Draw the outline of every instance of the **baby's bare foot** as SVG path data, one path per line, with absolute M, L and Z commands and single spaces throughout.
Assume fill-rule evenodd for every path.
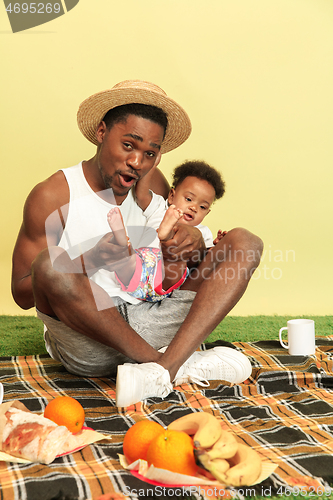
M 167 240 L 172 238 L 174 233 L 173 229 L 176 223 L 180 220 L 184 213 L 179 209 L 177 209 L 175 205 L 170 205 L 167 210 L 162 221 L 158 230 L 158 235 L 160 240 Z
M 111 230 L 118 244 L 122 246 L 128 246 L 128 239 L 124 225 L 121 213 L 118 207 L 115 207 L 110 210 L 107 215 L 107 219 Z

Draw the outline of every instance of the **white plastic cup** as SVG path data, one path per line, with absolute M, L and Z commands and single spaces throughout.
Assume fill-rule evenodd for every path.
M 287 327 L 284 327 L 279 330 L 279 339 L 282 347 L 287 348 L 290 355 L 311 355 L 315 354 L 315 325 L 313 320 L 307 319 L 295 319 L 287 321 Z M 282 339 L 282 333 L 285 329 L 288 331 L 288 345 Z

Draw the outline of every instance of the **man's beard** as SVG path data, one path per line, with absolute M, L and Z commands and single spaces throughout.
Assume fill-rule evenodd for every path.
M 112 190 L 115 196 L 116 195 L 121 196 L 125 195 L 129 191 L 124 190 L 117 192 L 113 184 L 114 176 L 107 174 L 103 169 L 102 165 L 98 162 L 98 166 L 99 170 L 104 186 L 105 190 Z
M 113 189 L 112 186 L 113 180 L 113 176 L 108 175 L 103 172 L 102 168 L 99 168 L 100 172 L 105 189 Z
M 98 161 L 98 167 L 102 181 L 104 185 L 104 189 L 98 193 L 99 196 L 106 201 L 114 205 L 118 205 L 116 200 L 115 195 L 123 195 L 123 193 L 120 194 L 114 191 L 114 188 L 112 187 L 113 183 L 113 176 L 107 175 L 104 171 L 102 167 Z

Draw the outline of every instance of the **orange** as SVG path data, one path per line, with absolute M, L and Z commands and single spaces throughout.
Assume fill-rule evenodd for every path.
M 147 420 L 143 420 L 136 423 L 126 432 L 123 444 L 123 452 L 129 463 L 133 462 L 140 458 L 141 459 L 146 460 L 146 454 L 151 441 L 158 435 L 165 431 L 161 424 Z
M 195 462 L 193 440 L 188 434 L 183 431 L 170 430 L 166 430 L 155 438 L 154 438 L 149 447 L 147 453 L 147 462 L 159 468 L 165 469 L 170 471 L 187 475 L 196 475 L 197 470 L 198 468 Z
M 66 426 L 70 432 L 74 434 L 80 431 L 84 423 L 85 419 L 85 413 L 83 408 L 81 404 L 75 399 L 71 397 L 65 396 L 63 397 L 61 396 L 56 398 L 49 402 L 45 409 L 44 413 L 44 417 L 49 419 L 59 425 Z

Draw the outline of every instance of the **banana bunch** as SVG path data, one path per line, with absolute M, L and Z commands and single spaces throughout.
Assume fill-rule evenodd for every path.
M 211 414 L 206 412 L 199 412 L 186 415 L 176 420 L 169 425 L 167 429 L 183 431 L 193 436 L 194 446 L 194 452 L 197 460 L 203 468 L 209 471 L 215 479 L 227 486 L 231 486 L 235 487 L 252 485 L 259 477 L 261 472 L 261 459 L 258 453 L 250 447 L 244 444 L 240 444 L 232 433 L 221 429 L 220 421 Z

